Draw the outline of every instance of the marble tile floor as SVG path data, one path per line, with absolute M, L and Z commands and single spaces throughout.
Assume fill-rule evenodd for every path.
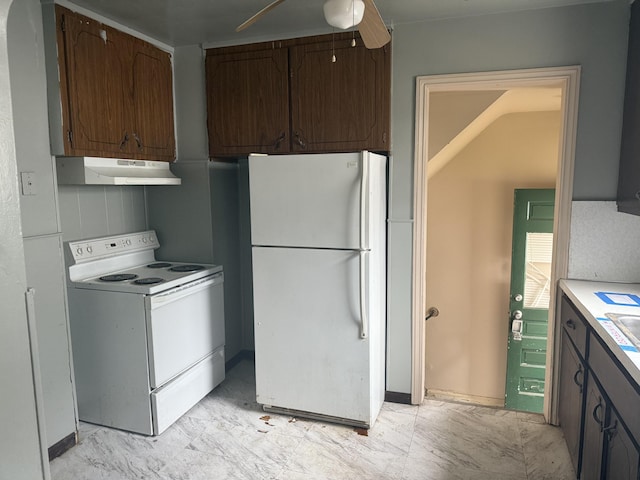
M 81 423 L 79 444 L 51 462 L 52 480 L 123 480 L 146 479 L 195 480 L 344 480 L 368 479 L 383 480 L 566 480 L 575 478 L 561 429 L 544 424 L 541 416 L 455 403 L 427 400 L 420 406 L 385 403 L 376 423 L 366 436 L 358 434 L 353 428 L 265 413 L 255 401 L 254 365 L 249 361 L 242 361 L 229 372 L 225 381 L 159 437 L 148 437 Z

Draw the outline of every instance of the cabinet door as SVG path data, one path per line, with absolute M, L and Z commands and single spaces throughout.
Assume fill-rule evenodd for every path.
M 366 49 L 361 43 L 352 48 L 350 39 L 334 42 L 324 42 L 290 47 L 291 75 L 291 142 L 293 152 L 334 152 L 367 150 L 389 152 L 390 78 L 390 45 L 374 50 Z M 337 61 L 332 62 L 333 53 Z
M 640 60 L 637 54 L 640 49 L 640 4 L 634 2 L 631 7 L 631 19 L 629 29 L 629 37 L 627 67 L 621 150 L 617 199 L 618 211 L 640 215 L 640 134 L 640 89 Z
M 579 474 L 579 461 L 581 428 L 583 407 L 583 389 L 585 378 L 585 369 L 567 334 L 563 329 L 562 336 L 559 392 L 559 420 L 575 470 Z
M 133 123 L 132 130 L 128 143 L 128 147 L 134 154 L 135 158 L 155 160 L 173 160 L 175 156 L 175 145 L 173 103 L 172 68 L 171 58 L 169 54 L 151 45 L 136 39 L 132 39 L 133 44 L 132 53 L 131 98 L 133 108 Z
M 62 97 L 63 104 L 67 104 L 63 111 L 63 128 L 66 136 L 65 153 L 69 155 L 113 156 L 107 152 L 119 152 L 124 144 L 129 119 L 124 107 L 126 63 L 127 59 L 123 57 L 122 38 L 119 32 L 100 23 L 58 7 L 57 13 L 62 32 L 62 55 L 59 54 Z
M 288 81 L 288 52 L 285 47 L 267 50 L 222 54 L 209 54 L 206 58 L 206 70 L 209 147 L 210 156 L 244 155 L 251 153 L 283 153 L 289 151 L 289 104 Z
M 611 409 L 608 425 L 605 430 L 607 439 L 607 450 L 605 468 L 605 479 L 631 479 L 636 480 L 638 477 L 638 466 L 640 458 L 638 451 L 615 411 Z
M 582 480 L 601 479 L 601 473 L 603 446 L 603 436 L 602 429 L 604 428 L 606 411 L 606 405 L 604 397 L 592 376 L 588 374 L 587 379 L 585 405 L 582 462 L 580 472 Z

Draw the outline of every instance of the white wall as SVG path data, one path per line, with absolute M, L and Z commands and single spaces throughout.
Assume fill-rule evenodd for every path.
M 582 65 L 573 199 L 614 199 L 616 194 L 618 162 L 624 90 L 629 8 L 628 0 L 616 1 L 456 19 L 398 25 L 393 31 L 392 149 L 393 153 L 391 181 L 389 256 L 393 261 L 406 266 L 411 265 L 411 235 L 395 233 L 393 225 L 412 220 L 414 141 L 415 84 L 416 76 L 554 66 Z M 395 289 L 406 288 L 406 282 L 398 281 L 390 285 L 389 300 L 389 335 L 388 390 L 410 393 L 411 342 L 410 295 Z M 412 270 L 407 266 L 402 273 L 410 278 Z

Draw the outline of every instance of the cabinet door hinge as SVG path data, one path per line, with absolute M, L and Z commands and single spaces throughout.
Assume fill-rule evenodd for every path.
M 69 143 L 72 144 L 73 144 L 73 132 L 70 130 L 68 130 L 67 134 Z
M 62 32 L 65 32 L 65 17 L 63 16 L 60 22 L 60 28 Z

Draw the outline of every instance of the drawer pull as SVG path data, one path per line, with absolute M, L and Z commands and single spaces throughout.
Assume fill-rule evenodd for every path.
M 583 374 L 582 366 L 580 365 L 578 369 L 575 373 L 573 377 L 573 380 L 576 385 L 580 387 L 578 388 L 581 394 L 583 390 L 583 386 L 582 379 L 580 380 L 578 379 L 579 375 Z
M 576 329 L 576 324 L 573 319 L 569 319 L 566 321 L 566 325 L 570 328 L 574 330 Z

